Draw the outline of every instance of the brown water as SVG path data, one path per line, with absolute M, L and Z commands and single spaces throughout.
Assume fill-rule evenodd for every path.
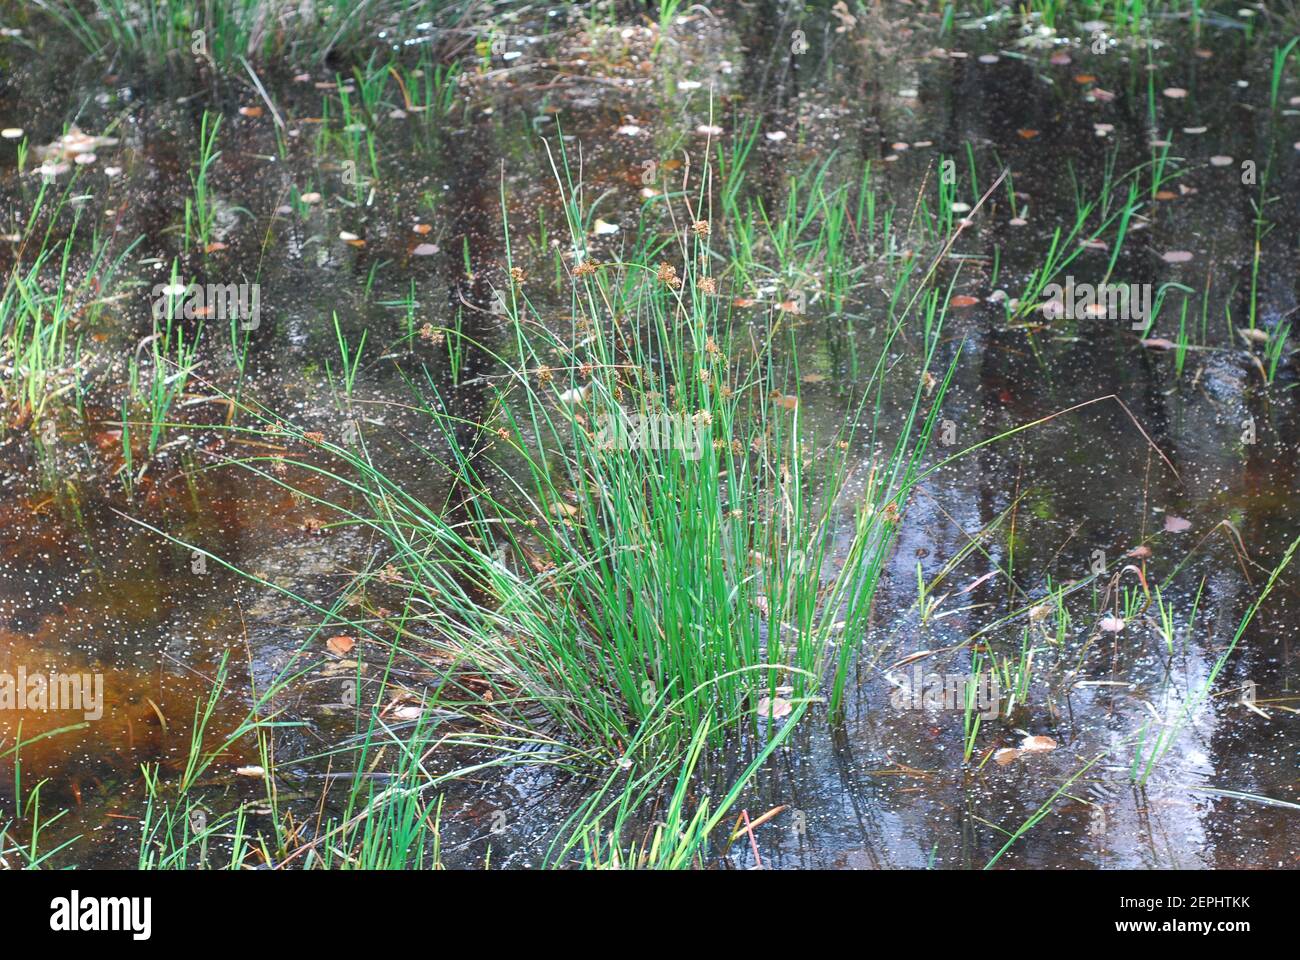
M 914 501 L 876 606 L 875 629 L 842 729 L 813 714 L 742 798 L 751 817 L 784 804 L 788 809 L 756 834 L 765 864 L 780 867 L 981 867 L 1059 789 L 1051 814 L 999 861 L 1005 867 L 1290 867 L 1300 862 L 1298 751 L 1294 577 L 1285 576 L 1228 661 L 1210 699 L 1141 789 L 1131 783 L 1132 737 L 1144 723 L 1167 724 L 1204 682 L 1297 526 L 1295 371 L 1289 357 L 1269 387 L 1223 318 L 1243 324 L 1252 277 L 1256 188 L 1242 183 L 1242 160 L 1270 169 L 1270 222 L 1258 278 L 1260 323 L 1270 328 L 1295 308 L 1299 118 L 1288 79 L 1276 115 L 1268 110 L 1267 60 L 1236 24 L 1212 19 L 1196 39 L 1181 22 L 1161 27 L 1166 46 L 1091 52 L 1087 42 L 1027 45 L 1010 22 L 948 32 L 909 5 L 887 6 L 879 21 L 793 20 L 777 6 L 762 4 L 713 16 L 692 7 L 651 62 L 652 32 L 639 22 L 532 9 L 510 28 L 512 60 L 468 67 L 451 114 L 430 123 L 388 115 L 400 102 L 391 84 L 375 120 L 381 176 L 357 203 L 338 145 L 316 149 L 323 127 L 344 135 L 330 70 L 284 68 L 263 77 L 286 127 L 236 111 L 262 102 L 247 86 L 128 67 L 109 77 L 32 22 L 13 20 L 38 47 L 0 46 L 0 121 L 49 143 L 69 124 L 119 137 L 77 181 L 83 223 L 114 231 L 116 254 L 141 235 L 123 270 L 138 286 L 86 324 L 83 350 L 103 376 L 83 419 L 62 418 L 51 457 L 17 429 L 0 440 L 0 669 L 103 672 L 105 717 L 24 748 L 23 779 L 49 777 L 41 803 L 72 808 L 52 839 L 86 836 L 64 859 L 83 866 L 135 863 L 142 798 L 139 764 L 158 763 L 173 776 L 189 752 L 194 706 L 206 698 L 224 653 L 231 664 L 208 743 L 219 742 L 276 676 L 321 656 L 320 618 L 283 593 L 191 555 L 186 543 L 324 607 L 344 601 L 387 630 L 378 600 L 348 592 L 381 548 L 302 495 L 226 461 L 260 454 L 310 462 L 309 450 L 260 448 L 210 427 L 225 408 L 197 402 L 184 415 L 194 423 L 126 494 L 111 385 L 123 381 L 122 359 L 150 332 L 147 291 L 167 278 L 204 107 L 225 114 L 213 187 L 229 207 L 217 234 L 229 246 L 186 264 L 203 278 L 261 283 L 263 319 L 241 378 L 220 323 L 211 326 L 191 398 L 230 391 L 335 440 L 349 415 L 325 375 L 339 363 L 333 312 L 351 344 L 368 335 L 352 410 L 380 462 L 433 499 L 439 486 L 411 444 L 433 443 L 430 427 L 408 409 L 401 372 L 428 366 L 461 412 L 481 412 L 487 360 L 473 352 L 454 387 L 444 347 L 410 334 L 422 324 L 464 327 L 491 345 L 507 338 L 492 310 L 493 290 L 504 285 L 504 192 L 515 258 L 534 280 L 529 295 L 545 304 L 565 221 L 546 146 L 569 150 L 595 215 L 621 229 L 592 239 L 594 256 L 614 259 L 635 231 L 647 161 L 674 176 L 702 169 L 708 139 L 731 145 L 736 122 L 760 122 L 746 187 L 770 211 L 781 209 L 789 177 L 825 162 L 829 184 L 857 184 L 869 160 L 901 230 L 915 219 L 917 191 L 933 191 L 940 157 L 955 157 L 965 204 L 969 143 L 985 190 L 1002 167 L 1011 169 L 1019 210 L 1000 187 L 953 249 L 954 289 L 979 301 L 950 317 L 944 350 L 962 355 L 944 412 L 958 448 L 1095 398 L 1108 397 L 939 469 Z M 963 762 L 961 710 L 896 709 L 889 701 L 908 655 L 958 645 L 1053 584 L 1086 578 L 1097 549 L 1114 570 L 1142 542 L 1152 583 L 1184 564 L 1164 592 L 1184 624 L 1203 580 L 1196 621 L 1169 654 L 1148 623 L 1100 634 L 1100 596 L 1060 648 L 1038 635 L 1032 707 L 981 732 L 977 760 L 1030 734 L 1055 738 L 1057 749 L 975 768 Z M 1199 332 L 1204 289 L 1210 349 L 1191 351 L 1178 379 L 1171 351 L 1143 349 L 1126 322 L 1008 323 L 994 290 L 1018 296 L 1060 227 L 1073 222 L 1075 188 L 1094 196 L 1113 150 L 1118 174 L 1150 159 L 1149 141 L 1172 132 L 1171 165 L 1184 173 L 1129 236 L 1111 275 L 1122 283 L 1182 283 L 1196 291 L 1187 319 Z M 806 420 L 832 423 L 873 360 L 900 255 L 860 240 L 849 295 L 837 305 L 826 277 L 762 276 L 734 294 L 770 303 L 797 288 L 810 296 L 798 333 Z M 443 813 L 448 864 L 535 865 L 585 784 L 541 768 L 524 768 L 452 787 Z M 349 732 L 331 675 L 313 669 L 273 705 L 288 723 L 274 744 L 311 811 L 320 763 L 293 764 Z M 229 772 L 258 758 L 244 742 L 224 755 L 203 787 L 214 808 L 261 797 L 261 783 Z M 981 543 L 938 592 L 954 592 L 999 567 L 1011 570 L 947 598 L 924 624 L 916 611 L 917 564 L 930 580 L 976 536 Z M 0 218 L 16 233 L 39 187 L 0 147 Z M 1024 617 L 982 635 L 989 652 L 1019 651 Z M 1086 250 L 1067 272 L 1094 283 L 1108 271 L 1109 250 Z M 921 661 L 924 673 L 968 673 L 969 647 Z M 23 714 L 23 737 L 76 722 L 75 716 Z M 324 202 L 284 213 L 292 187 L 323 192 Z M 1151 335 L 1175 339 L 1178 311 L 1168 305 Z M 338 496 L 331 484 L 294 473 L 303 494 Z M 0 711 L 0 742 L 17 736 L 15 713 Z M 720 786 L 748 748 L 714 764 Z M 12 808 L 12 767 L 0 783 L 0 810 Z M 720 862 L 753 865 L 746 840 Z M 1237 702 L 1248 681 L 1266 718 Z M 802 25 L 810 51 L 792 55 L 789 36 Z M 1191 521 L 1186 532 L 1163 532 L 1169 515 Z M 1239 563 L 1229 532 L 1236 531 L 1252 563 Z M 1190 263 L 1165 263 L 1168 250 L 1191 251 Z M 1014 519 L 979 537 L 1015 503 Z M 1240 442 L 1249 417 L 1258 442 Z M 1061 789 L 1087 762 L 1112 753 Z

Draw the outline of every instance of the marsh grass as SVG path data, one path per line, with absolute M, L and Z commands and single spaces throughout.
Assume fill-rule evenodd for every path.
M 682 274 L 648 265 L 668 250 L 575 276 L 570 330 L 550 331 L 518 283 L 509 292 L 506 311 L 513 330 L 515 356 L 494 355 L 505 374 L 494 389 L 488 418 L 474 423 L 452 415 L 431 379 L 420 385 L 420 407 L 441 434 L 447 454 L 436 464 L 452 478 L 452 492 L 439 510 L 413 500 L 363 458 L 354 458 L 377 527 L 394 549 L 389 561 L 413 586 L 429 641 L 491 680 L 494 696 L 489 708 L 515 722 L 536 723 L 535 710 L 580 743 L 618 754 L 665 694 L 673 739 L 681 739 L 711 720 L 731 724 L 786 685 L 797 703 L 824 696 L 835 713 L 878 580 L 944 390 L 936 390 L 925 413 L 923 378 L 934 362 L 942 316 L 937 296 L 927 299 L 924 360 L 896 437 L 874 461 L 854 467 L 847 456 L 856 441 L 874 449 L 884 400 L 878 366 L 873 408 L 860 401 L 843 432 L 816 439 L 802 431 L 798 398 L 786 393 L 787 376 L 772 357 L 779 319 L 758 345 L 742 339 L 697 264 L 706 259 L 705 238 L 698 234 L 676 241 Z M 615 421 L 630 412 L 671 428 L 647 448 L 621 448 Z M 856 471 L 867 493 L 848 516 L 840 514 L 840 493 Z M 583 210 L 570 203 L 573 242 L 581 244 Z M 833 538 L 847 528 L 849 545 L 833 557 Z
M 358 739 L 320 757 L 360 772 L 375 743 L 399 744 L 407 762 L 383 790 L 354 775 L 345 808 L 309 845 L 288 853 L 303 865 L 405 864 L 437 838 L 429 792 L 458 774 L 430 774 L 423 761 L 435 744 L 459 743 L 494 755 L 488 764 L 548 762 L 581 770 L 613 763 L 614 773 L 560 831 L 548 859 L 591 866 L 696 867 L 721 849 L 711 839 L 754 773 L 816 704 L 837 718 L 864 639 L 877 584 L 918 475 L 958 351 L 939 364 L 947 294 L 919 280 L 909 299 L 901 287 L 870 376 L 846 406 L 841 426 L 819 434 L 804 424 L 793 324 L 780 309 L 757 321 L 739 318 L 711 272 L 710 177 L 664 207 L 668 237 L 648 229 L 624 260 L 598 264 L 584 257 L 592 216 L 562 154 L 553 172 L 564 191 L 573 259 L 567 324 L 547 323 L 507 245 L 504 348 L 470 340 L 459 328 L 438 331 L 460 350 L 479 350 L 494 362 L 481 414 L 457 413 L 430 370 L 411 380 L 410 408 L 427 420 L 433 437 L 415 448 L 445 485 L 438 499 L 416 494 L 378 466 L 360 430 L 343 444 L 315 440 L 327 462 L 298 461 L 294 466 L 347 493 L 347 500 L 311 499 L 336 511 L 335 525 L 369 530 L 386 548 L 357 586 L 387 584 L 405 596 L 397 639 L 382 640 L 364 623 L 308 603 L 326 618 L 411 656 L 442 677 L 423 702 L 432 717 L 474 717 L 482 732 L 395 734 L 373 710 Z M 753 760 L 718 800 L 703 801 L 693 793 L 698 767 L 725 739 L 752 748 Z M 189 808 L 175 798 L 152 815 L 157 848 L 182 863 L 200 847 L 185 831 Z M 343 415 L 356 424 L 354 388 L 365 342 L 351 344 L 336 322 L 340 361 L 329 369 Z M 271 457 L 253 456 L 238 463 L 287 489 Z M 817 204 L 848 208 L 848 192 L 819 190 Z M 908 365 L 887 366 L 905 333 L 913 347 Z M 669 814 L 652 830 L 643 817 L 653 797 Z M 619 431 L 632 415 L 657 426 L 645 433 Z M 790 219 L 786 238 L 825 229 Z M 265 855 L 284 857 L 293 845 L 277 836 Z M 268 427 L 273 416 L 245 409 Z
M 73 213 L 63 241 L 53 240 L 54 225 L 64 213 L 71 185 L 52 205 L 47 205 L 44 184 L 33 205 L 16 259 L 0 294 L 0 394 L 14 423 L 39 423 L 49 416 L 57 416 L 59 406 L 70 398 L 80 403 L 81 393 L 80 369 L 68 361 L 77 354 L 81 328 L 98 320 L 116 277 L 135 244 L 129 244 L 115 257 L 111 257 L 109 238 L 92 229 L 89 256 L 81 252 L 80 241 L 84 234 L 80 209 Z
M 47 731 L 24 740 L 21 722 L 17 727 L 14 745 L 8 746 L 5 740 L 0 739 L 0 763 L 12 764 L 14 783 L 12 797 L 12 811 L 0 811 L 0 869 L 43 869 L 47 862 L 80 840 L 80 836 L 74 836 L 48 849 L 41 847 L 44 835 L 69 813 L 65 808 L 50 814 L 41 810 L 41 791 L 50 780 L 44 779 L 28 787 L 24 785 L 22 750 L 42 740 L 83 729 L 87 724 L 79 723 Z
M 236 72 L 247 59 L 267 63 L 280 59 L 321 61 L 333 51 L 361 54 L 374 51 L 374 33 L 383 26 L 400 34 L 416 34 L 416 23 L 433 17 L 443 27 L 467 23 L 481 0 L 437 0 L 430 4 L 413 4 L 392 0 L 359 4 L 303 5 L 295 0 L 143 0 L 137 3 L 126 0 L 34 0 L 34 5 L 72 35 L 93 56 L 109 60 L 117 56 L 135 57 L 152 65 L 193 63 Z
M 190 174 L 192 197 L 186 198 L 184 216 L 184 242 L 187 250 L 196 244 L 206 250 L 212 239 L 212 232 L 217 218 L 217 200 L 208 181 L 213 166 L 220 156 L 220 151 L 216 150 L 216 142 L 222 119 L 221 115 L 205 110 L 201 116 L 198 158 L 194 169 Z
M 1272 592 L 1281 575 L 1290 564 L 1300 543 L 1299 537 L 1291 542 L 1279 562 L 1273 569 L 1264 587 L 1241 618 L 1231 640 L 1215 661 L 1208 674 L 1199 687 L 1189 693 L 1182 709 L 1172 721 L 1161 725 L 1151 742 L 1147 743 L 1150 724 L 1144 724 L 1135 748 L 1131 769 L 1131 779 L 1140 786 L 1145 786 L 1156 766 L 1194 718 L 1257 612 Z

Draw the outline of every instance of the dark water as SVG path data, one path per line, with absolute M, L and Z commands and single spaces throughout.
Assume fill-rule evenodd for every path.
M 31 42 L 0 46 L 0 124 L 25 128 L 32 144 L 50 143 L 70 124 L 120 139 L 77 174 L 75 206 L 125 250 L 125 291 L 81 331 L 97 380 L 84 418 L 62 417 L 49 455 L 17 428 L 0 440 L 0 668 L 103 672 L 105 718 L 23 749 L 23 778 L 50 777 L 41 803 L 71 807 L 54 837 L 86 836 L 64 859 L 83 866 L 135 863 L 143 762 L 174 774 L 188 753 L 192 717 L 227 652 L 230 670 L 210 737 L 218 743 L 278 673 L 321 657 L 320 618 L 283 594 L 172 544 L 138 520 L 317 604 L 361 607 L 382 634 L 389 611 L 349 587 L 381 548 L 304 496 L 227 461 L 257 455 L 312 462 L 308 449 L 255 447 L 210 426 L 225 409 L 197 399 L 230 392 L 335 441 L 356 421 L 385 467 L 434 499 L 440 487 L 413 445 L 435 442 L 409 401 L 400 371 L 427 368 L 467 417 L 483 412 L 489 361 L 471 351 L 455 378 L 444 346 L 418 336 L 419 326 L 461 326 L 490 345 L 507 338 L 492 303 L 504 277 L 506 218 L 534 300 L 560 312 L 567 302 L 546 286 L 568 241 L 550 157 L 562 146 L 581 161 L 582 194 L 617 231 L 591 238 L 593 256 L 615 258 L 636 232 L 647 162 L 663 165 L 669 178 L 703 168 L 705 142 L 733 143 L 739 123 L 760 123 L 745 188 L 770 211 L 782 208 L 790 177 L 825 163 L 827 184 L 857 186 L 869 161 L 896 239 L 857 237 L 847 293 L 838 303 L 825 269 L 759 278 L 731 292 L 769 305 L 798 289 L 810 302 L 798 330 L 806 420 L 833 424 L 874 360 L 897 271 L 915 242 L 918 192 L 933 206 L 943 157 L 956 161 L 959 201 L 974 206 L 970 157 L 984 191 L 1009 168 L 1018 209 L 999 186 L 941 267 L 973 305 L 953 310 L 944 332 L 945 360 L 961 354 L 944 411 L 954 450 L 1088 401 L 1098 400 L 938 469 L 910 505 L 844 725 L 832 731 L 815 713 L 757 777 L 740 803 L 752 815 L 787 807 L 755 836 L 767 866 L 981 868 L 1056 791 L 1051 813 L 998 861 L 1005 867 L 1282 867 L 1297 865 L 1296 587 L 1286 575 L 1241 640 L 1206 702 L 1141 788 L 1130 777 L 1136 731 L 1168 728 L 1207 678 L 1297 527 L 1295 371 L 1288 357 L 1269 386 L 1231 325 L 1246 326 L 1259 187 L 1242 181 L 1244 160 L 1268 172 L 1267 233 L 1257 278 L 1259 325 L 1272 330 L 1296 308 L 1298 86 L 1289 77 L 1270 111 L 1266 48 L 1233 21 L 1160 24 L 1161 45 L 1091 47 L 1089 29 L 1030 44 L 1013 22 L 974 23 L 940 36 L 938 22 L 903 5 L 852 25 L 760 4 L 711 15 L 692 7 L 652 60 L 653 32 L 640 20 L 535 9 L 510 27 L 511 60 L 467 64 L 450 113 L 434 120 L 390 115 L 402 102 L 393 84 L 373 119 L 380 176 L 358 192 L 346 179 L 348 142 L 330 69 L 281 65 L 263 77 L 285 129 L 273 119 L 248 84 L 115 63 L 109 76 L 42 25 L 11 17 Z M 224 204 L 217 235 L 227 248 L 187 259 L 186 270 L 214 282 L 260 282 L 263 315 L 241 375 L 221 323 L 210 325 L 178 440 L 126 494 L 115 393 L 125 356 L 150 332 L 147 291 L 168 277 L 204 107 L 224 114 L 214 188 Z M 1176 377 L 1173 351 L 1143 348 L 1126 321 L 1009 319 L 995 291 L 1016 298 L 1083 196 L 1152 157 L 1151 141 L 1168 138 L 1173 182 L 1137 216 L 1110 276 L 1121 283 L 1189 286 L 1187 326 L 1206 338 Z M 1029 708 L 985 726 L 973 764 L 963 762 L 962 710 L 897 708 L 890 700 L 910 654 L 959 646 L 977 631 L 988 655 L 1017 655 L 1029 621 L 996 622 L 1056 585 L 1086 579 L 1099 550 L 1113 572 L 1146 543 L 1145 574 L 1175 607 L 1181 629 L 1171 655 L 1148 621 L 1132 620 L 1118 635 L 1098 631 L 1107 577 L 1073 595 L 1066 644 L 1051 642 L 1052 619 L 1031 629 L 1035 668 Z M 444 814 L 448 864 L 535 865 L 585 784 L 528 766 L 450 788 Z M 292 765 L 349 733 L 330 674 L 318 669 L 290 685 L 276 755 L 301 781 L 308 810 L 319 764 Z M 214 807 L 258 799 L 262 784 L 228 773 L 258 758 L 242 743 L 224 756 L 204 787 Z M 40 185 L 0 146 L 0 217 L 17 233 Z M 334 313 L 349 343 L 368 342 L 351 403 L 329 384 L 339 362 Z M 923 623 L 917 611 L 917 565 L 930 581 L 974 538 L 978 543 L 937 592 L 949 595 Z M 1108 274 L 1110 249 L 1085 250 L 1066 272 L 1094 284 Z M 999 763 L 986 756 L 1029 735 L 1052 737 L 1057 748 Z M 969 673 L 967 646 L 918 661 L 922 673 Z M 1150 336 L 1176 339 L 1181 293 L 1173 292 Z M 338 498 L 329 482 L 294 469 L 301 493 Z M 719 862 L 754 865 L 747 837 Z M 68 719 L 24 718 L 24 738 Z M 16 737 L 13 714 L 0 713 L 0 739 Z M 1248 682 L 1265 717 L 1238 702 Z M 794 29 L 804 29 L 809 51 L 791 53 Z M 1184 532 L 1164 532 L 1168 516 L 1191 521 Z M 325 197 L 295 208 L 292 189 Z

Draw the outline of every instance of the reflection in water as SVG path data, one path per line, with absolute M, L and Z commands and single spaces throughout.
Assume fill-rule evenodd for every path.
M 811 293 L 809 316 L 798 319 L 804 421 L 831 424 L 841 415 L 859 360 L 878 349 L 918 192 L 932 190 L 943 159 L 956 159 L 968 207 L 1004 168 L 1012 173 L 942 267 L 975 305 L 949 319 L 945 360 L 961 356 L 943 413 L 954 429 L 944 455 L 1083 402 L 1114 395 L 937 469 L 914 502 L 876 605 L 873 642 L 840 730 L 814 716 L 768 764 L 741 801 L 750 812 L 788 808 L 758 833 L 768 866 L 982 868 L 1047 803 L 1052 815 L 1000 859 L 1002 867 L 1225 867 L 1297 865 L 1295 809 L 1240 796 L 1299 803 L 1293 697 L 1296 590 L 1285 580 L 1241 640 L 1204 704 L 1142 786 L 1134 783 L 1137 732 L 1170 730 L 1211 675 L 1272 565 L 1295 532 L 1297 423 L 1289 393 L 1265 390 L 1218 317 L 1244 315 L 1256 195 L 1236 161 L 1268 155 L 1269 130 L 1236 103 L 1234 58 L 1183 56 L 1198 93 L 1151 122 L 1144 83 L 1099 63 L 1093 83 L 1042 56 L 952 57 L 889 23 L 868 23 L 851 66 L 791 51 L 785 6 L 763 3 L 731 23 L 700 15 L 665 52 L 656 75 L 624 63 L 626 83 L 607 81 L 592 64 L 529 68 L 502 86 L 471 78 L 465 107 L 427 132 L 385 121 L 380 179 L 364 202 L 290 203 L 336 177 L 337 158 L 314 149 L 332 92 L 285 79 L 274 92 L 289 129 L 283 146 L 274 126 L 148 79 L 63 75 L 35 56 L 6 71 L 0 104 L 34 130 L 55 133 L 78 108 L 83 129 L 102 130 L 121 112 L 118 182 L 99 181 L 85 206 L 124 238 L 147 237 L 128 269 L 146 290 L 169 275 L 171 247 L 161 243 L 183 205 L 204 104 L 231 114 L 219 183 L 230 209 L 220 253 L 184 265 L 203 280 L 260 283 L 263 321 L 240 371 L 217 324 L 190 396 L 193 423 L 222 418 L 217 387 L 331 440 L 358 423 L 375 458 L 433 503 L 441 490 L 421 453 L 440 442 L 410 406 L 406 377 L 427 375 L 465 421 L 459 441 L 472 450 L 489 410 L 493 360 L 476 349 L 453 375 L 444 344 L 415 333 L 425 325 L 465 329 L 490 349 L 511 356 L 514 336 L 497 321 L 508 257 L 528 275 L 527 294 L 547 321 L 569 323 L 564 272 L 574 264 L 551 160 L 565 150 L 593 215 L 618 228 L 587 237 L 589 259 L 617 259 L 652 195 L 641 176 L 647 162 L 684 176 L 724 125 L 722 164 L 732 160 L 733 124 L 760 123 L 745 183 L 754 217 L 782 210 L 792 177 L 823 164 L 829 182 L 857 185 L 868 163 L 882 196 L 896 204 L 893 257 L 858 264 L 842 311 L 819 276 L 736 277 L 736 295 L 761 300 Z M 363 529 L 336 526 L 315 498 L 341 495 L 329 479 L 298 469 L 290 492 L 276 471 L 317 462 L 290 442 L 258 446 L 196 426 L 125 494 L 118 476 L 126 467 L 117 410 L 102 407 L 84 437 L 65 424 L 51 464 L 8 437 L 0 512 L 0 674 L 56 670 L 103 676 L 103 717 L 0 710 L 0 746 L 21 740 L 22 776 L 49 779 L 48 802 L 74 807 L 59 834 L 92 834 L 101 863 L 133 863 L 142 763 L 174 774 L 189 755 L 196 713 L 230 657 L 205 746 L 220 746 L 278 674 L 294 667 L 318 620 L 275 586 L 321 606 L 360 605 L 386 630 L 385 614 L 348 585 L 379 556 Z M 1192 352 L 1178 381 L 1169 352 L 1137 349 L 1129 325 L 1099 319 L 1056 325 L 1010 320 L 1004 302 L 1020 295 L 1058 227 L 1108 178 L 1152 159 L 1150 140 L 1194 123 L 1210 133 L 1177 140 L 1181 186 L 1135 219 L 1120 251 L 1086 248 L 1067 268 L 1080 282 L 1169 283 L 1198 293 L 1184 321 L 1212 329 L 1214 348 Z M 448 789 L 448 863 L 535 864 L 583 785 L 528 767 Z M 900 661 L 926 650 L 925 672 L 968 674 L 975 632 L 985 663 L 1013 663 L 1031 648 L 1037 669 L 1021 708 L 982 727 L 973 761 L 964 762 L 963 711 L 891 706 Z M 280 757 L 306 757 L 351 729 L 333 710 L 337 678 L 309 672 L 281 704 Z M 1183 628 L 1171 650 L 1154 628 L 1155 610 L 1115 634 L 1099 631 L 1108 577 L 1132 561 L 1161 589 Z M 1295 308 L 1296 210 L 1281 206 L 1261 274 L 1261 315 L 1273 324 Z M 1004 616 L 1091 575 L 1099 553 L 1107 575 L 1075 593 L 1063 642 L 1052 624 Z M 151 335 L 148 313 L 121 304 L 106 309 L 91 337 L 122 355 Z M 257 760 L 256 744 L 241 741 L 218 755 L 210 787 L 249 800 L 232 771 Z M 336 389 L 340 337 L 354 349 L 365 333 L 368 346 L 351 396 Z M 917 566 L 926 582 L 944 574 L 941 603 L 923 620 L 917 607 Z M 1271 190 L 1293 196 L 1297 163 L 1271 161 Z M 6 168 L 5 199 L 29 209 L 33 186 Z M 1029 736 L 1052 737 L 1056 749 L 993 760 Z M 500 809 L 527 810 L 502 833 L 487 825 Z M 738 743 L 735 757 L 718 761 L 720 785 L 750 747 Z M 0 799 L 12 797 L 15 766 L 0 766 Z M 1191 264 L 1171 268 L 1162 253 L 1192 249 Z M 905 58 L 881 47 L 881 35 L 916 48 Z M 548 41 L 567 56 L 579 41 L 562 31 Z M 723 862 L 747 867 L 752 852 L 742 843 Z M 245 457 L 265 457 L 258 474 L 229 464 Z M 1191 521 L 1186 533 L 1164 532 L 1170 515 Z M 906 409 L 905 387 L 886 409 Z

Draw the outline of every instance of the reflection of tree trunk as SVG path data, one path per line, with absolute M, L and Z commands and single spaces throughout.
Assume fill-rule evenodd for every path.
M 500 167 L 494 160 L 503 154 L 493 137 L 493 121 L 483 121 L 467 129 L 462 137 L 457 138 L 455 151 L 445 151 L 448 161 L 441 174 L 449 184 L 448 196 L 455 199 L 444 208 L 448 217 L 447 239 L 441 258 L 447 290 L 448 328 L 454 328 L 456 314 L 461 315 L 465 337 L 490 345 L 500 338 L 500 315 L 494 312 L 496 294 L 492 289 L 506 290 L 509 280 L 504 271 L 506 257 L 501 214 Z M 466 347 L 459 386 L 453 389 L 448 381 L 444 385 L 460 416 L 469 422 L 454 424 L 455 441 L 462 451 L 477 451 L 485 442 L 484 432 L 475 426 L 487 416 L 490 395 L 481 376 L 492 371 L 490 359 L 473 347 Z M 470 253 L 471 277 L 465 276 L 464 253 L 466 240 Z M 457 521 L 470 519 L 463 506 L 456 505 Z

